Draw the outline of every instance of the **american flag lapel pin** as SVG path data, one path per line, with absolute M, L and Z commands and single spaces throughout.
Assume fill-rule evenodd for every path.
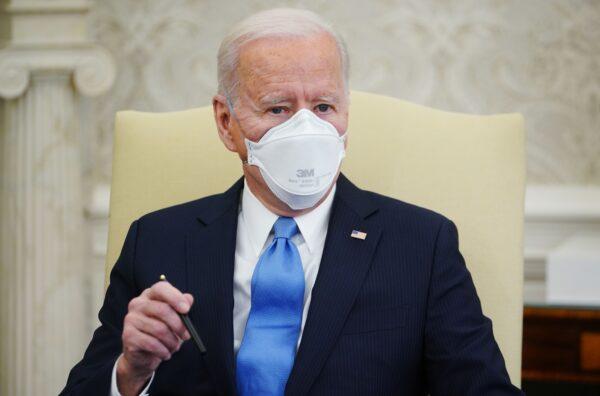
M 351 235 L 352 238 L 360 239 L 361 240 L 365 240 L 367 236 L 367 233 L 360 231 L 356 230 L 352 230 Z

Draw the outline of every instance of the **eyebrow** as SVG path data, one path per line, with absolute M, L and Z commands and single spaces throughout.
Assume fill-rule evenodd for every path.
M 261 105 L 273 105 L 278 103 L 285 102 L 289 101 L 289 97 L 279 94 L 275 95 L 267 94 L 259 99 L 258 102 Z
M 320 101 L 335 103 L 337 103 L 340 101 L 338 96 L 336 95 L 322 95 L 317 97 L 316 96 L 315 100 Z
M 258 102 L 261 105 L 273 105 L 284 102 L 291 102 L 290 97 L 285 95 L 279 94 L 267 94 L 259 99 Z M 339 97 L 336 95 L 320 95 L 316 97 L 311 101 L 321 101 L 335 103 L 339 103 Z

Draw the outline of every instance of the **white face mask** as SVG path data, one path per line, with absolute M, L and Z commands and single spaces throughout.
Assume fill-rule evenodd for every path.
M 258 166 L 265 181 L 272 192 L 292 209 L 299 210 L 312 207 L 325 195 L 332 184 L 345 154 L 344 143 L 347 134 L 340 136 L 334 126 L 316 116 L 311 110 L 301 109 L 289 119 L 283 123 L 268 130 L 258 143 L 245 139 L 248 152 L 247 164 Z

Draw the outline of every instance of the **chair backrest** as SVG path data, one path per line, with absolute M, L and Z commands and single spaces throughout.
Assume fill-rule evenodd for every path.
M 512 382 L 520 385 L 522 317 L 523 257 L 523 225 L 525 165 L 523 118 L 517 114 L 481 116 L 452 113 L 433 109 L 389 97 L 352 91 L 350 113 L 348 153 L 343 165 L 343 172 L 358 186 L 441 212 L 455 222 L 459 230 L 461 250 L 471 272 L 486 315 L 492 318 L 494 333 L 504 356 Z M 116 117 L 108 247 L 106 270 L 107 276 L 118 256 L 129 224 L 143 214 L 164 207 L 223 191 L 241 175 L 241 163 L 236 155 L 227 151 L 218 138 L 211 106 L 184 111 L 167 113 L 119 112 Z

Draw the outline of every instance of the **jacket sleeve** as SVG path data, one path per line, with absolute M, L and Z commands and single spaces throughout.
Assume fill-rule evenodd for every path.
M 96 329 L 81 361 L 74 366 L 70 373 L 65 387 L 59 395 L 83 395 L 90 396 L 97 395 L 106 396 L 110 394 L 112 369 L 115 362 L 122 350 L 122 343 L 121 339 L 124 316 L 126 315 L 129 301 L 139 294 L 135 285 L 134 274 L 135 251 L 138 228 L 137 220 L 131 226 L 126 237 L 124 245 L 120 255 L 110 274 L 110 284 L 107 290 L 103 304 L 99 312 L 100 327 Z
M 452 221 L 444 219 L 438 232 L 428 294 L 428 304 L 425 334 L 425 348 L 426 370 L 429 391 L 432 396 L 443 395 L 523 395 L 521 391 L 512 385 L 505 367 L 505 362 L 493 335 L 491 320 L 484 315 L 471 277 L 459 249 L 457 228 Z

